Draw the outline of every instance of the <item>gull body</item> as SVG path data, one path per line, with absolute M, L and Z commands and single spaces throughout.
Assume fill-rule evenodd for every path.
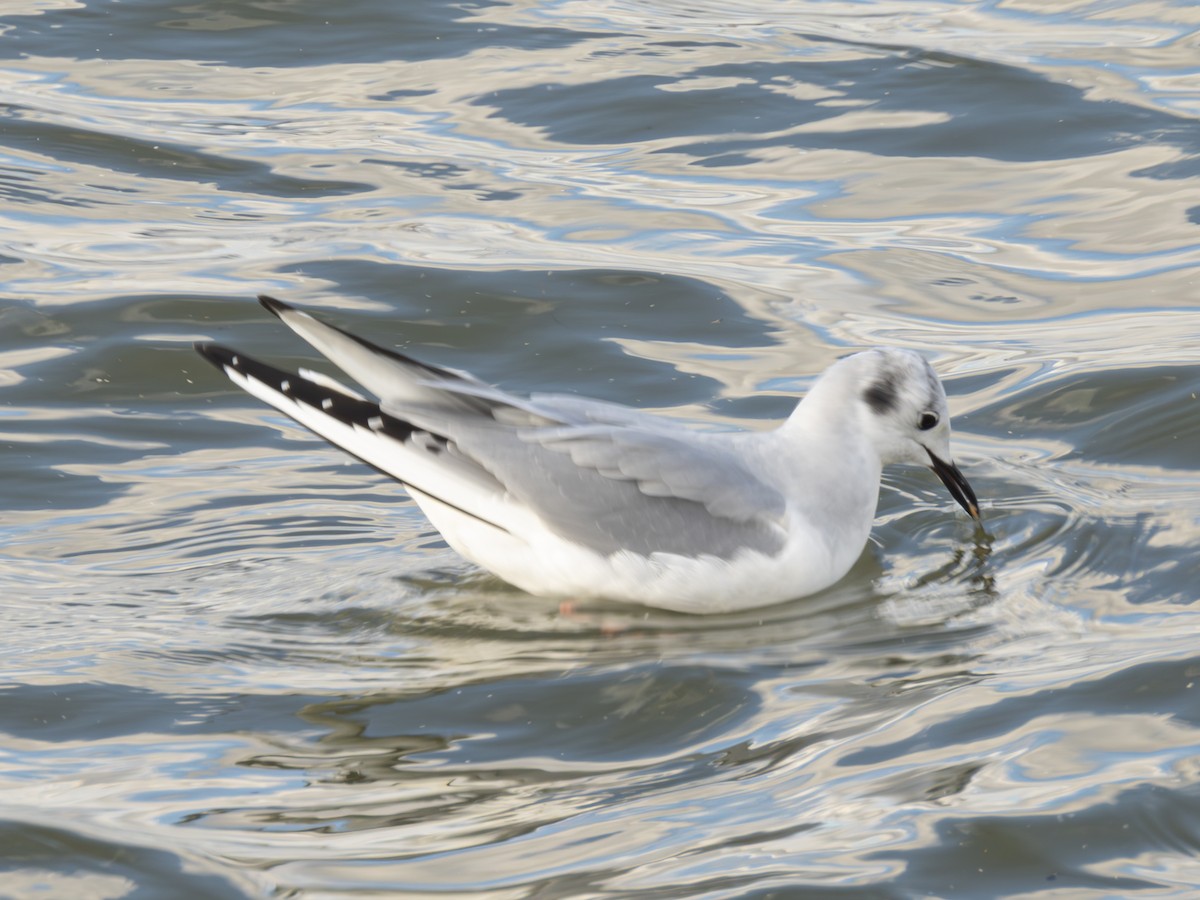
M 427 364 L 372 344 L 271 297 L 259 297 L 264 306 L 377 399 L 312 371 L 287 372 L 214 343 L 197 344 L 195 348 L 239 386 L 370 465 L 400 481 L 448 543 L 463 556 L 531 594 L 574 599 L 600 597 L 693 613 L 739 610 L 776 603 L 817 592 L 842 578 L 861 554 L 873 523 L 883 465 L 902 462 L 932 467 L 962 507 L 978 519 L 976 495 L 951 459 L 949 417 L 942 383 L 919 353 L 882 348 L 849 355 L 828 367 L 782 425 L 767 431 L 700 431 L 618 404 L 558 394 L 510 395 L 466 373 Z

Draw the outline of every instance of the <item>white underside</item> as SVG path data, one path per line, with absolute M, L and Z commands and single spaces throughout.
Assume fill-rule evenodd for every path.
M 794 537 L 775 557 L 748 550 L 727 561 L 714 556 L 693 557 L 667 553 L 654 553 L 648 557 L 623 550 L 606 556 L 560 537 L 535 520 L 519 536 L 499 531 L 410 488 L 410 493 L 449 545 L 462 555 L 530 594 L 576 600 L 606 598 L 688 613 L 712 613 L 734 611 L 775 604 L 817 592 L 839 580 L 856 561 L 862 546 L 834 556 L 811 540 Z

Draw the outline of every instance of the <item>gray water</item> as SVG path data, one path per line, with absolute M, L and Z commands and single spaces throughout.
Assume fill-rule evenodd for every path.
M 1197 608 L 1200 483 L 1200 13 L 1192 3 L 920 2 L 420 2 L 7 0 L 0 15 L 0 538 L 0 895 L 6 898 L 457 897 L 1194 897 L 1200 882 L 1200 613 Z M 285 365 L 314 365 L 314 355 L 252 301 L 262 291 L 324 312 L 341 325 L 516 390 L 568 390 L 713 423 L 765 428 L 839 355 L 879 343 L 920 349 L 947 380 L 958 460 L 983 501 L 987 536 L 977 534 L 927 471 L 888 473 L 872 544 L 843 582 L 821 595 L 744 615 L 692 617 L 600 604 L 567 615 L 480 572 L 449 551 L 402 490 L 245 396 L 192 353 L 191 341 L 213 338 Z

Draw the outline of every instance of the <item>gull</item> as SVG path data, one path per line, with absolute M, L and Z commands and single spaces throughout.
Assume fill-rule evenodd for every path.
M 929 466 L 972 519 L 979 520 L 977 496 L 950 456 L 950 424 L 944 387 L 926 359 L 910 349 L 871 349 L 842 358 L 824 371 L 787 419 L 769 431 L 699 431 L 658 415 L 604 401 L 549 392 L 518 398 L 461 371 L 424 363 L 365 340 L 272 297 L 260 296 L 261 304 L 377 399 L 312 370 L 288 372 L 213 342 L 196 343 L 196 350 L 239 386 L 365 463 L 400 482 L 450 546 L 464 557 L 530 594 L 573 600 L 603 598 L 689 613 L 729 612 L 777 603 L 815 593 L 841 580 L 862 553 L 873 524 L 883 466 L 896 463 Z

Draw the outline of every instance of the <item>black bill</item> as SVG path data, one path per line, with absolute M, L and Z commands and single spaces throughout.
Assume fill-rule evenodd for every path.
M 976 495 L 965 477 L 956 465 L 942 460 L 926 448 L 931 461 L 931 467 L 956 501 L 964 508 L 972 518 L 979 521 L 980 517 Z

